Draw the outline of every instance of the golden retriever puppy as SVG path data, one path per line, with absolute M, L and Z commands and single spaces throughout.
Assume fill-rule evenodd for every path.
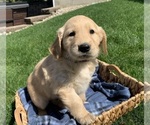
M 94 123 L 95 117 L 86 110 L 83 103 L 86 99 L 85 97 L 85 93 L 89 85 L 92 76 L 95 70 L 96 65 L 98 65 L 96 58 L 99 54 L 100 46 L 105 54 L 107 53 L 107 49 L 106 36 L 105 31 L 94 22 L 94 21 L 87 17 L 80 15 L 73 17 L 66 22 L 63 27 L 59 28 L 57 33 L 57 37 L 50 49 L 51 54 L 40 61 L 35 67 L 34 71 L 30 75 L 27 81 L 27 85 L 28 91 L 31 97 L 31 99 L 36 106 L 41 109 L 45 109 L 49 102 L 55 100 L 60 100 L 63 104 L 70 112 L 73 117 L 81 124 L 89 124 Z

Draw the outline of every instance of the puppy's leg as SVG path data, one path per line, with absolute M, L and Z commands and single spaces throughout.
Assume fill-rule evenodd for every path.
M 45 110 L 47 105 L 48 105 L 49 102 L 48 99 L 45 98 L 40 96 L 40 95 L 36 98 L 34 98 L 34 103 L 37 107 L 38 113 L 38 115 L 43 116 L 41 115 L 46 115 L 47 114 L 46 110 Z
M 61 88 L 58 92 L 58 96 L 59 96 L 61 100 L 68 109 L 72 115 L 80 124 L 85 125 L 85 124 L 87 125 L 93 123 L 95 119 L 95 117 L 86 110 L 83 104 L 83 102 L 79 96 L 78 96 L 73 88 L 67 87 L 63 87 L 65 88 Z
M 87 100 L 86 99 L 85 93 L 83 93 L 78 96 L 82 99 L 83 103 Z
M 47 98 L 36 92 L 32 92 L 31 99 L 34 104 L 37 108 L 38 111 L 38 115 L 46 115 L 47 114 L 45 110 L 45 109 L 47 106 L 49 102 L 49 100 Z
M 38 108 L 37 107 L 39 117 L 40 116 L 47 115 L 47 114 L 46 110 L 45 110 Z

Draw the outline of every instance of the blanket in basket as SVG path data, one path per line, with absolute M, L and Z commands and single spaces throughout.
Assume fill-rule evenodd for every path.
M 96 69 L 89 87 L 86 93 L 86 97 L 87 99 L 84 105 L 88 111 L 95 115 L 98 115 L 105 111 L 106 111 L 126 100 L 130 98 L 130 92 L 128 88 L 118 83 L 107 83 L 101 79 L 102 78 L 98 75 L 98 71 L 99 67 L 96 67 Z M 47 106 L 46 110 L 48 115 L 42 116 L 38 116 L 36 107 L 35 107 L 30 98 L 28 93 L 27 88 L 22 88 L 18 90 L 18 95 L 19 93 L 20 98 L 25 110 L 26 110 L 28 118 L 28 125 L 79 125 L 76 120 L 72 117 L 67 109 L 63 108 L 61 108 L 51 103 Z

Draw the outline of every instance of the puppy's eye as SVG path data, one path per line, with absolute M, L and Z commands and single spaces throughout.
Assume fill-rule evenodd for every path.
M 70 37 L 75 36 L 75 31 L 73 31 L 70 33 L 69 34 Z
M 95 32 L 92 28 L 90 31 L 90 34 L 94 34 Z

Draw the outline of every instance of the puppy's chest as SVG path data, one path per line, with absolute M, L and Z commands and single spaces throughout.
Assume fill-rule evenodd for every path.
M 85 92 L 87 89 L 91 80 L 92 76 L 94 72 L 94 68 L 93 70 L 90 70 L 87 68 L 83 69 L 82 68 L 80 72 L 78 72 L 78 75 L 77 73 L 73 79 L 73 82 L 72 83 L 73 87 L 78 94 L 85 93 Z

